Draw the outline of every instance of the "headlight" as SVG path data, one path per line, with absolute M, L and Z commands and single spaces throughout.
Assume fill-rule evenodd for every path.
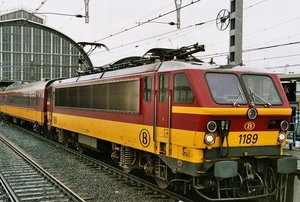
M 249 110 L 248 108 L 247 114 L 248 118 L 252 120 L 256 118 L 258 114 L 257 110 L 254 108 L 250 108 Z
M 212 133 L 216 131 L 217 127 L 217 125 L 215 121 L 209 121 L 207 124 L 207 130 Z
M 285 133 L 284 132 L 280 132 L 278 136 L 278 140 L 279 142 L 283 142 L 285 138 Z
M 289 122 L 285 120 L 283 120 L 282 122 L 281 120 L 280 126 L 281 130 L 286 131 L 288 130 L 289 126 Z
M 209 133 L 205 135 L 204 140 L 206 144 L 210 145 L 214 143 L 214 135 L 215 134 Z

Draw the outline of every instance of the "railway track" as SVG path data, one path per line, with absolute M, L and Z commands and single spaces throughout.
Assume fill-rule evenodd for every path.
M 6 201 L 70 201 L 83 202 L 84 200 L 41 167 L 8 140 L 1 136 L 0 139 L 0 174 L 2 189 L 6 193 L 2 193 L 2 197 L 4 194 L 6 198 L 5 202 Z
M 99 171 L 104 172 L 108 175 L 119 180 L 120 181 L 125 181 L 125 183 L 129 186 L 141 187 L 147 190 L 147 194 L 152 195 L 152 198 L 156 198 L 157 200 L 162 201 L 169 199 L 173 201 L 179 201 L 192 202 L 195 200 L 191 200 L 185 197 L 168 190 L 163 189 L 159 188 L 156 184 L 154 184 L 135 175 L 126 173 L 118 167 L 117 168 L 111 165 L 100 160 L 98 160 L 94 158 L 77 151 L 71 148 L 69 148 L 59 143 L 55 142 L 31 132 L 31 134 L 43 140 L 55 145 L 55 147 L 59 147 L 79 157 L 84 162 L 82 163 L 88 164 L 91 168 L 96 169 L 99 173 Z
M 168 190 L 159 188 L 157 185 L 150 182 L 148 180 L 142 179 L 138 176 L 126 173 L 118 167 L 117 168 L 107 163 L 89 156 L 70 148 L 66 147 L 66 146 L 50 140 L 42 136 L 24 129 L 17 126 L 12 126 L 23 132 L 28 133 L 38 138 L 51 144 L 56 148 L 62 149 L 78 157 L 82 163 L 95 170 L 95 172 L 103 172 L 108 176 L 117 180 L 118 182 L 123 183 L 130 187 L 134 187 L 137 189 L 144 189 L 146 195 L 150 195 L 154 199 L 161 201 L 184 201 L 189 202 L 196 201 L 186 198 L 186 197 Z M 1 166 L 0 169 L 1 171 Z
M 17 197 L 11 189 L 8 183 L 5 179 L 3 175 L 0 172 L 0 201 L 12 201 L 10 202 L 18 201 L 18 198 Z

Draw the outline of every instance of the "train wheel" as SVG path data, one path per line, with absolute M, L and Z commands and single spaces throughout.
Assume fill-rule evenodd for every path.
M 128 174 L 129 172 L 130 174 L 131 168 L 127 168 L 123 167 L 123 171 Z
M 160 188 L 164 189 L 168 187 L 168 182 L 164 179 L 158 178 L 160 177 L 155 177 L 156 182 Z

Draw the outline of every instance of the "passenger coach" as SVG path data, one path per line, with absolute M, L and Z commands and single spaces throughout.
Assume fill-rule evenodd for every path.
M 25 122 L 30 123 L 35 131 L 42 131 L 46 125 L 47 121 L 47 101 L 48 91 L 49 85 L 55 80 L 49 80 L 47 81 L 41 81 L 34 83 L 25 84 L 8 86 L 4 91 L 0 93 L 1 112 L 6 116 L 4 117 L 10 119 L 15 123 L 23 124 Z

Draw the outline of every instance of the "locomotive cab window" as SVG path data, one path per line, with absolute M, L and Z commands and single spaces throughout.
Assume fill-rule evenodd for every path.
M 179 74 L 175 74 L 174 79 L 174 100 L 175 102 L 184 103 L 192 103 L 194 100 L 194 96 L 192 91 L 188 80 L 186 74 L 182 73 L 177 73 Z
M 144 78 L 144 101 L 146 102 L 150 102 L 151 100 L 151 78 L 152 77 L 148 76 Z
M 272 79 L 267 75 L 257 75 L 243 74 L 242 79 L 248 92 L 251 101 L 258 105 L 280 105 L 282 104 L 282 100 Z
M 168 76 L 167 74 L 163 74 L 161 75 L 160 76 L 160 86 L 159 101 L 162 102 L 167 102 L 168 100 Z
M 238 78 L 235 74 L 225 73 L 206 73 L 205 77 L 212 97 L 215 102 L 219 104 L 247 104 L 247 101 L 240 82 Z

